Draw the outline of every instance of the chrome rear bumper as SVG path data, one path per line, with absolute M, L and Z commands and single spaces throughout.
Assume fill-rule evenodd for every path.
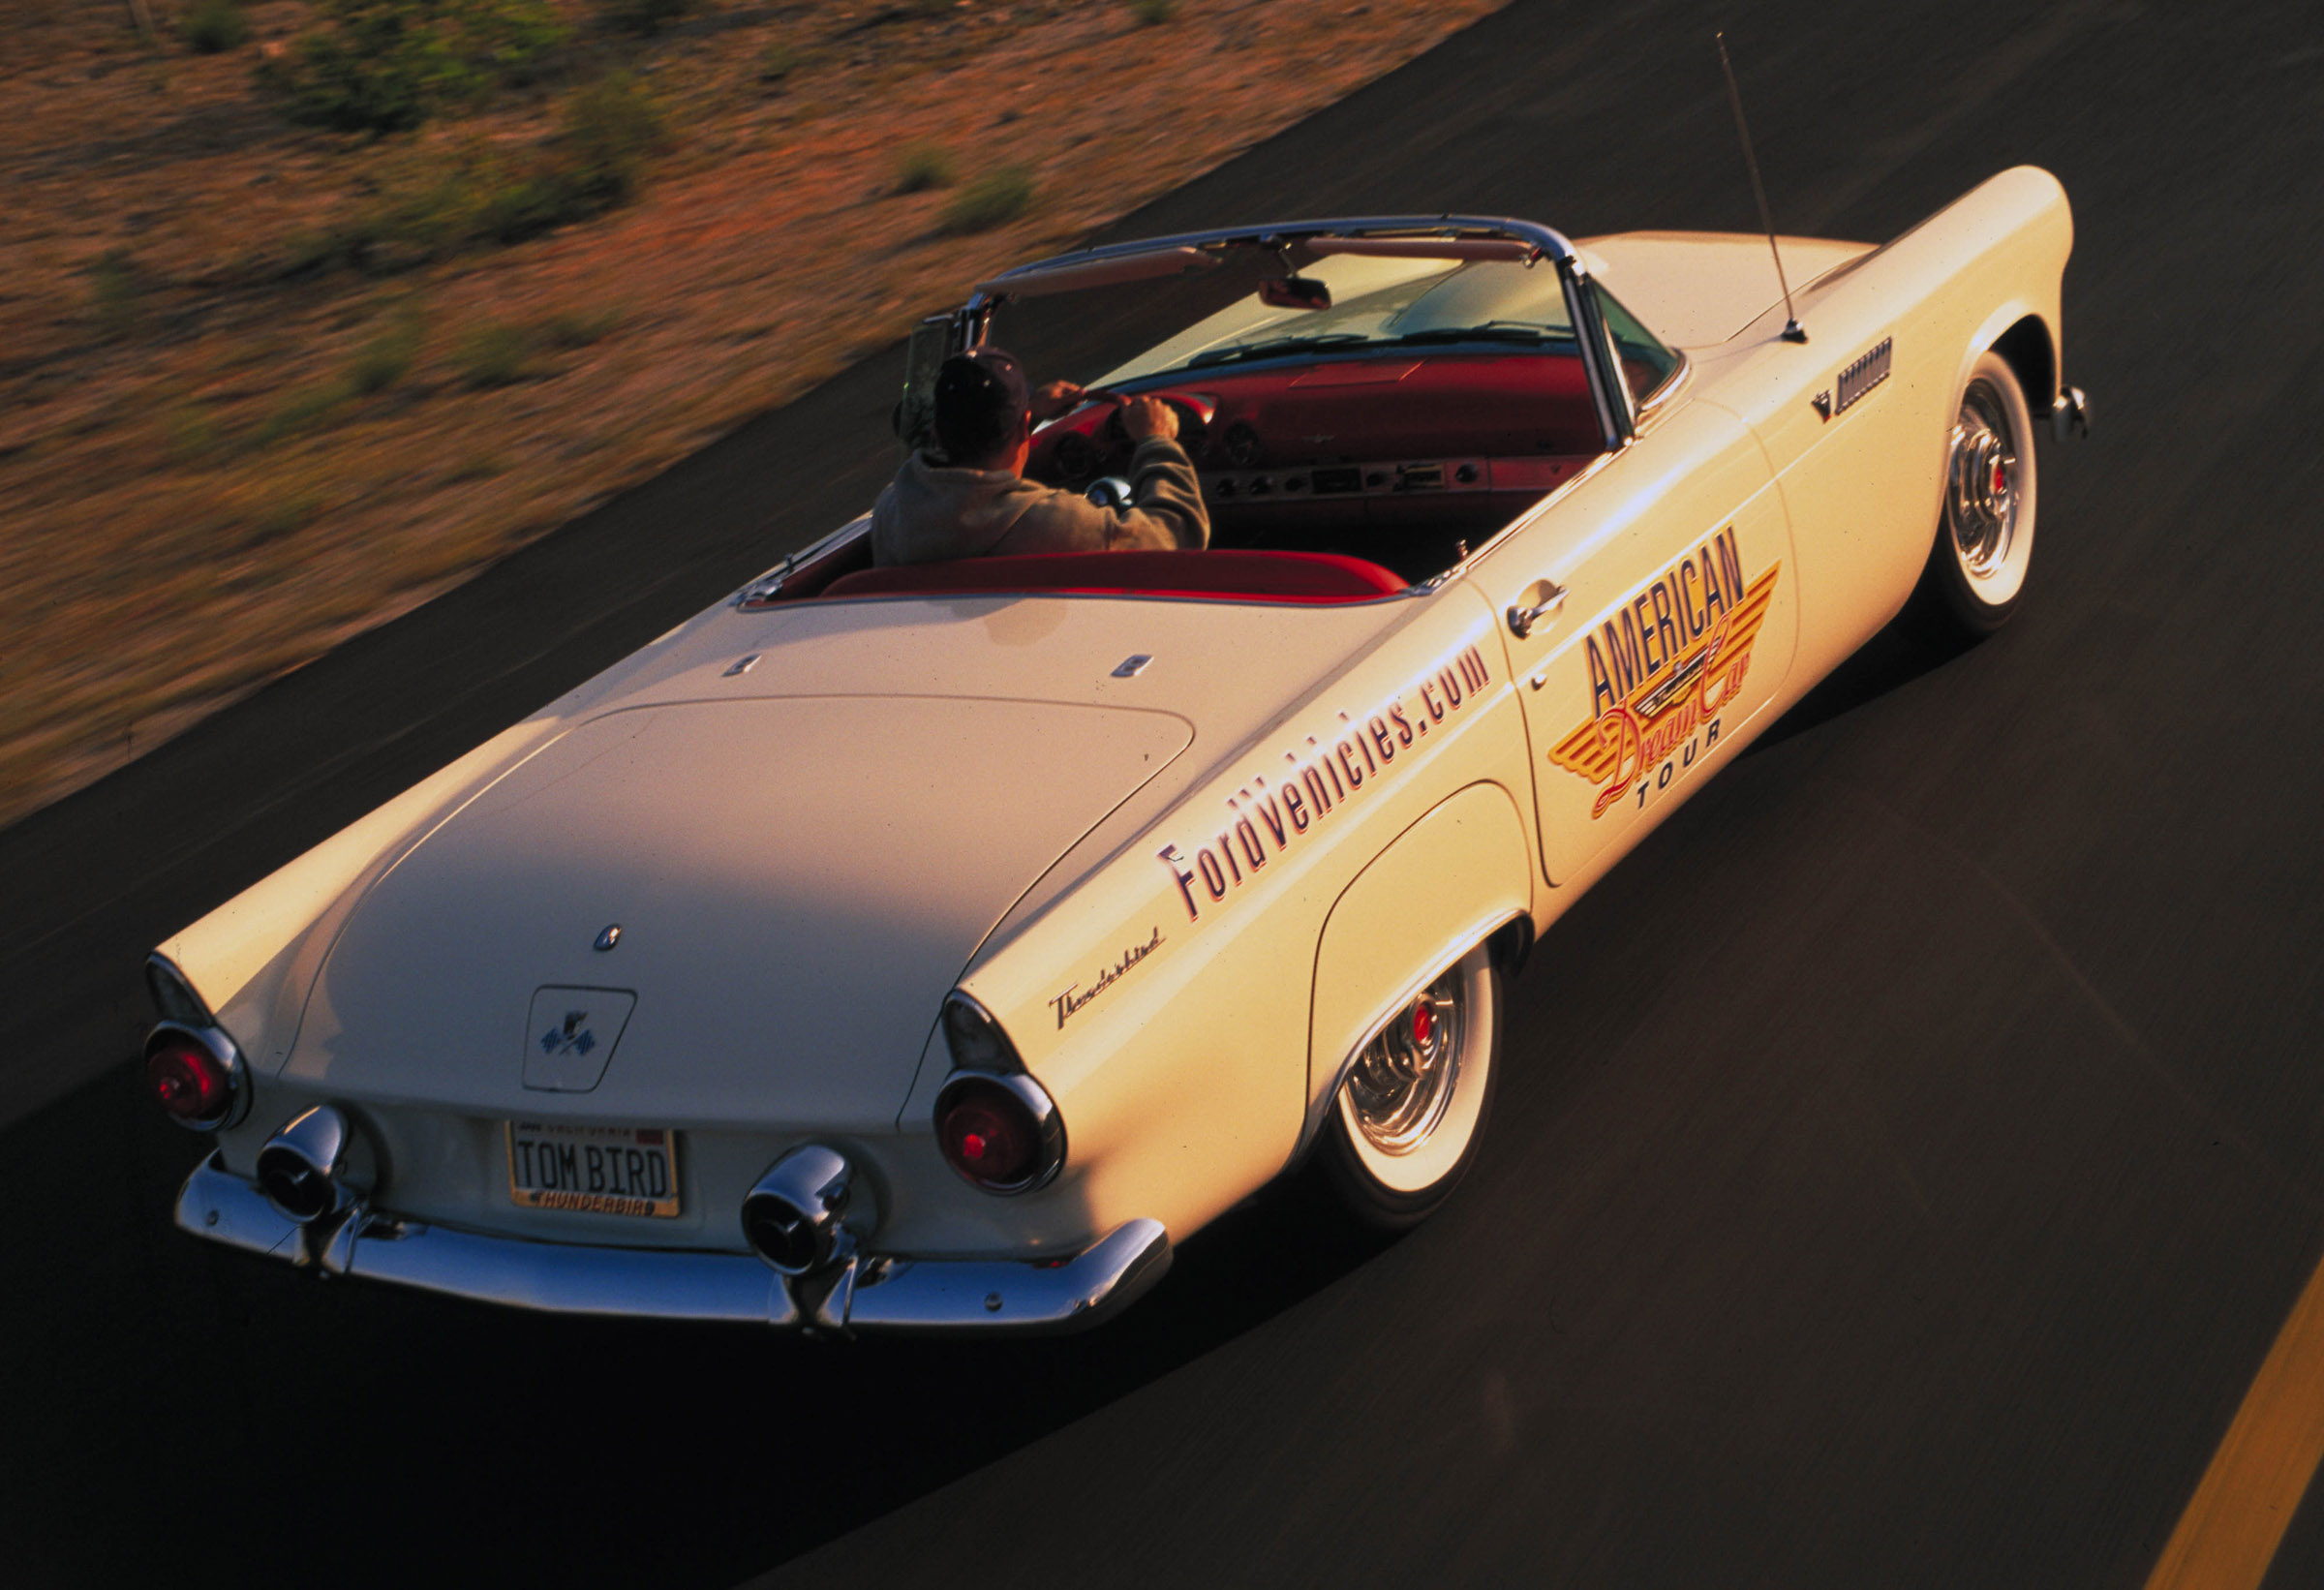
M 919 1260 L 867 1257 L 835 1273 L 786 1280 L 754 1255 L 555 1243 L 477 1235 L 379 1215 L 359 1207 L 338 1221 L 300 1227 L 274 1210 L 253 1183 L 223 1169 L 214 1154 L 190 1177 L 176 1204 L 175 1224 L 195 1236 L 330 1274 L 365 1277 L 510 1307 L 585 1315 L 754 1323 L 834 1333 L 1039 1333 L 1074 1330 L 1098 1323 L 1139 1298 L 1168 1270 L 1173 1253 L 1164 1228 L 1151 1218 L 1129 1220 L 1076 1256 L 1044 1264 L 1000 1260 Z

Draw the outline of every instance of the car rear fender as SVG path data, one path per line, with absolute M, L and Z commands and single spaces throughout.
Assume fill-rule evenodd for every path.
M 1082 1200 L 1090 1233 L 1138 1215 L 1161 1220 L 1176 1238 L 1200 1227 L 1274 1177 L 1294 1156 L 1310 1093 L 1311 1008 L 1318 949 L 1337 902 L 1410 837 L 1472 823 L 1458 793 L 1483 783 L 1514 857 L 1486 889 L 1460 897 L 1449 882 L 1429 882 L 1473 915 L 1507 898 L 1507 911 L 1528 911 L 1538 868 L 1509 794 L 1530 780 L 1522 713 L 1493 630 L 1499 618 L 1467 582 L 1452 582 L 1406 604 L 1391 644 L 1372 644 L 1269 726 L 1221 749 L 1160 815 L 1122 814 L 1089 841 L 1111 856 L 978 958 L 960 986 L 994 1015 L 1064 1117 L 1070 1147 L 1058 1180 L 1018 1203 Z M 940 1044 L 933 1046 L 898 1129 L 924 1135 L 946 1066 Z M 1411 850 L 1455 879 L 1473 871 L 1460 844 Z M 1485 919 L 1468 944 L 1499 926 Z M 1429 817 L 1451 800 L 1455 816 Z M 1371 988 L 1374 1003 L 1396 991 Z
M 270 1075 L 290 1052 L 316 971 L 352 903 L 425 835 L 492 781 L 555 737 L 561 722 L 537 717 L 505 730 L 267 875 L 165 941 L 157 950 L 184 976 L 262 1075 Z
M 1381 1025 L 1466 952 L 1514 920 L 1530 921 L 1530 863 L 1524 821 L 1506 788 L 1479 781 L 1449 797 L 1405 830 L 1349 884 L 1330 908 L 1318 944 L 1311 1016 L 1307 1111 L 1298 1151 L 1303 1151 L 1324 1119 L 1346 1067 Z

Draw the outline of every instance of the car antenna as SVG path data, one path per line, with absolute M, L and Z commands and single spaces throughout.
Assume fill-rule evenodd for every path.
M 1763 227 L 1767 234 L 1785 302 L 1787 321 L 1782 339 L 1796 343 L 1807 343 L 1808 334 L 1796 318 L 1781 258 L 1771 214 L 1747 124 L 1737 82 L 1721 31 L 1714 34 L 1746 165 Z

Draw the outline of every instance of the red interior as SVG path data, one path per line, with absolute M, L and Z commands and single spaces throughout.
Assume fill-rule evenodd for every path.
M 868 535 L 849 538 L 792 571 L 770 599 L 966 593 L 1059 592 L 1322 603 L 1372 600 L 1442 572 L 1603 450 L 1584 374 L 1575 357 L 1554 353 L 1403 352 L 1280 361 L 1262 368 L 1186 371 L 1122 387 L 1180 398 L 1181 433 L 1211 514 L 1211 551 L 1015 556 L 873 569 Z M 1088 403 L 1037 437 L 1025 474 L 1045 483 L 1079 491 L 1099 474 L 1126 473 L 1131 448 L 1111 400 Z M 1258 474 L 1272 474 L 1274 490 L 1253 491 Z
M 871 537 L 866 534 L 840 541 L 816 556 L 802 563 L 785 574 L 779 588 L 768 596 L 747 605 L 764 606 L 770 603 L 802 599 L 818 595 L 837 580 L 856 570 L 871 568 Z
M 1603 450 L 1585 375 L 1576 357 L 1552 353 L 1404 352 L 1302 359 L 1258 368 L 1187 371 L 1124 387 L 1182 398 L 1180 439 L 1195 463 L 1211 517 L 1213 547 L 1324 551 L 1357 555 L 1417 580 L 1442 570 Z M 1046 483 L 1078 490 L 1100 474 L 1126 473 L 1131 450 L 1112 402 L 1097 402 L 1067 416 L 1036 437 L 1025 474 Z M 1317 468 L 1357 467 L 1368 478 L 1394 478 L 1397 466 L 1435 462 L 1471 467 L 1477 489 L 1414 491 L 1373 488 L 1338 495 L 1274 490 L 1260 498 L 1243 491 L 1254 472 L 1298 474 L 1304 487 Z
M 1357 558 L 1329 554 L 1276 551 L 1159 552 L 1140 551 L 1001 556 L 864 569 L 839 577 L 820 589 L 823 597 L 1026 592 L 1125 595 L 1193 598 L 1219 596 L 1254 597 L 1276 602 L 1323 604 L 1367 600 L 1405 590 L 1408 581 L 1385 567 Z
M 1583 369 L 1575 357 L 1543 353 L 1415 355 L 1404 353 L 1282 363 L 1253 370 L 1232 368 L 1177 372 L 1159 386 L 1134 382 L 1138 388 L 1200 397 L 1216 410 L 1200 436 L 1181 436 L 1198 467 L 1265 467 L 1404 460 L 1442 456 L 1596 453 L 1602 444 Z M 1037 437 L 1026 474 L 1060 484 L 1073 483 L 1048 474 L 1063 436 L 1076 433 L 1096 443 L 1104 461 L 1126 463 L 1130 449 L 1115 421 L 1116 406 L 1102 401 L 1085 406 Z M 1257 447 L 1230 461 L 1225 439 L 1239 421 Z

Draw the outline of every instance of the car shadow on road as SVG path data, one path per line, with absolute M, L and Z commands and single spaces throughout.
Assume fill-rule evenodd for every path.
M 150 1108 L 134 1066 L 120 1066 L 0 1136 L 0 1194 L 18 1214 L 0 1241 L 15 1285 L 0 1301 L 0 1339 L 12 1342 L 12 1438 L 0 1451 L 0 1531 L 32 1582 L 249 1582 L 274 1567 L 326 1568 L 334 1584 L 409 1583 L 460 1565 L 460 1576 L 509 1582 L 730 1583 L 783 1562 L 1061 1427 L 1263 1323 L 1362 1265 L 1387 1243 L 1321 1218 L 1304 1185 L 1280 1184 L 1227 1214 L 1183 1246 L 1163 1284 L 1114 1323 L 1078 1336 L 1012 1341 L 810 1341 L 740 1327 L 693 1327 L 526 1315 L 360 1282 L 322 1282 L 281 1265 L 193 1241 L 168 1227 L 168 1208 L 197 1148 Z M 193 1550 L 180 1508 L 154 1493 L 191 1483 L 211 1514 Z
M 1908 607 L 1791 707 L 1742 753 L 1746 758 L 1866 704 L 1965 655 L 1979 642 L 1954 629 L 1931 621 L 1913 607 Z

